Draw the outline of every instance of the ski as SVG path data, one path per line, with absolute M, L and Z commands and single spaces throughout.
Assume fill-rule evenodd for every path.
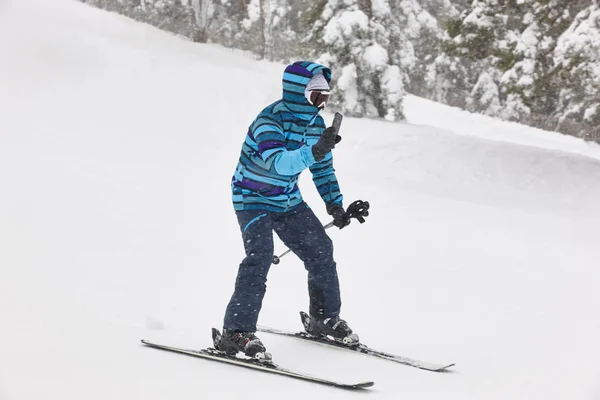
M 290 370 L 280 367 L 271 361 L 261 361 L 257 359 L 247 358 L 239 358 L 219 351 L 213 348 L 209 348 L 198 350 L 193 350 L 174 347 L 155 343 L 145 340 L 140 340 L 143 344 L 152 348 L 168 351 L 220 362 L 264 372 L 276 374 L 306 381 L 345 389 L 356 390 L 368 388 L 374 385 L 374 382 L 368 381 L 357 383 L 344 383 L 325 379 Z
M 304 332 L 294 332 L 276 329 L 264 326 L 258 326 L 257 330 L 263 332 L 304 340 L 341 349 L 360 353 L 386 360 L 433 372 L 443 372 L 455 365 L 454 363 L 448 364 L 439 364 L 427 362 L 396 355 L 373 349 L 361 343 L 355 344 L 345 344 L 326 337 L 316 337 Z M 308 317 L 307 313 L 300 312 L 303 324 Z

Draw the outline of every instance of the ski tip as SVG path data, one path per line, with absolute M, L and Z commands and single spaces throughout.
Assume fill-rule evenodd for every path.
M 450 372 L 450 370 L 449 369 L 454 366 L 455 366 L 455 363 L 450 363 L 452 364 L 449 364 L 439 368 L 432 370 L 435 372 Z
M 365 381 L 363 382 L 351 384 L 349 383 L 345 383 L 333 382 L 333 386 L 335 386 L 339 388 L 351 390 L 357 390 L 366 389 L 372 387 L 375 383 L 372 381 Z
M 365 381 L 367 382 L 363 382 L 353 385 L 353 388 L 361 389 L 364 388 L 368 388 L 373 387 L 375 383 L 372 381 Z
M 161 345 L 151 341 L 143 339 L 141 339 L 141 343 L 147 346 L 152 347 L 166 347 L 163 345 Z

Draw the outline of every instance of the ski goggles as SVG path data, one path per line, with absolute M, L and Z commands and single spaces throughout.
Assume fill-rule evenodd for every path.
M 313 90 L 309 92 L 309 94 L 308 99 L 311 104 L 320 109 L 324 109 L 327 104 L 331 92 L 327 90 Z

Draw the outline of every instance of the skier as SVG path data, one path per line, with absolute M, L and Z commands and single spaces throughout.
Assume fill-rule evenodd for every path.
M 225 313 L 222 337 L 216 345 L 217 349 L 232 354 L 241 352 L 250 357 L 266 353 L 265 345 L 255 336 L 257 322 L 266 288 L 267 275 L 274 256 L 273 231 L 303 261 L 308 274 L 308 287 L 310 302 L 307 332 L 317 337 L 328 335 L 348 343 L 358 343 L 358 337 L 339 316 L 341 306 L 340 293 L 332 242 L 319 220 L 302 198 L 298 185 L 299 174 L 308 167 L 318 191 L 325 203 L 328 214 L 332 216 L 334 225 L 340 229 L 350 224 L 350 215 L 344 210 L 339 186 L 334 171 L 331 151 L 341 139 L 334 127 L 327 127 L 318 112 L 325 109 L 330 93 L 331 70 L 314 62 L 300 61 L 287 66 L 283 75 L 283 97 L 265 108 L 249 127 L 232 181 L 233 204 L 241 231 L 246 255 L 239 267 L 234 291 Z

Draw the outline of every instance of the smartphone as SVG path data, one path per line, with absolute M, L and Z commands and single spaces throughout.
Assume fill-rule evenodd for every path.
M 336 128 L 336 132 L 339 134 L 340 129 L 343 118 L 343 116 L 341 113 L 337 112 L 336 112 L 334 116 L 334 118 L 332 126 L 335 128 Z

